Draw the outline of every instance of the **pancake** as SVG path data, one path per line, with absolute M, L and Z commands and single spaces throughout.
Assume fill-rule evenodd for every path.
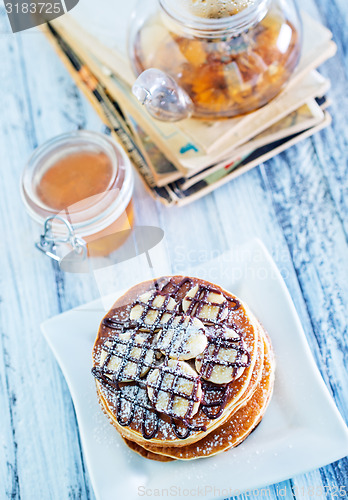
M 93 350 L 93 369 L 99 400 L 104 412 L 130 448 L 146 458 L 163 461 L 170 459 L 189 459 L 207 456 L 206 450 L 212 448 L 213 455 L 240 443 L 252 430 L 262 418 L 266 406 L 265 402 L 271 391 L 273 373 L 271 348 L 263 329 L 246 304 L 229 292 L 204 280 L 179 276 L 172 276 L 142 283 L 132 288 L 114 304 L 102 321 Z M 219 446 L 208 445 L 210 438 L 216 441 L 221 430 L 223 437 L 238 415 L 245 415 L 250 425 L 234 434 L 234 442 L 220 438 Z M 203 442 L 205 451 L 200 452 Z
M 164 455 L 174 459 L 189 460 L 212 456 L 237 446 L 243 442 L 248 436 L 260 423 L 270 401 L 273 390 L 275 367 L 275 363 L 273 353 L 269 340 L 265 335 L 264 339 L 265 347 L 265 356 L 261 379 L 257 385 L 256 389 L 247 403 L 243 405 L 232 415 L 228 421 L 219 428 L 198 442 L 181 448 L 173 447 L 158 447 L 148 444 L 145 445 L 146 450 L 156 454 Z
M 264 360 L 264 340 L 263 337 L 259 339 L 258 346 L 258 356 L 247 388 L 242 398 L 238 399 L 235 404 L 227 415 L 219 420 L 220 426 L 225 421 L 229 419 L 231 415 L 241 407 L 246 404 L 253 395 L 261 379 L 262 375 Z M 97 389 L 99 399 L 109 420 L 117 429 L 126 441 L 131 440 L 128 433 L 124 429 L 117 426 L 114 415 L 111 411 L 107 410 L 108 406 L 104 400 L 102 391 Z M 141 443 L 148 450 L 147 445 L 149 440 L 143 441 Z M 152 449 L 150 450 L 153 451 L 157 448 Z M 137 444 L 140 444 L 138 441 Z
M 133 451 L 134 451 L 144 458 L 162 462 L 168 462 L 173 461 L 176 459 L 165 456 L 166 455 L 157 454 L 147 450 L 139 445 L 138 444 L 126 439 L 124 439 L 124 441 L 129 448 Z

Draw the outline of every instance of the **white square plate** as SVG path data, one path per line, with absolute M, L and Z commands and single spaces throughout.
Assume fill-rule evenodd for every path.
M 75 406 L 86 461 L 96 496 L 100 500 L 119 498 L 136 499 L 158 495 L 162 497 L 172 496 L 178 499 L 191 497 L 222 498 L 278 482 L 312 469 L 318 468 L 348 455 L 348 431 L 322 379 L 313 359 L 297 314 L 281 276 L 270 256 L 260 242 L 253 241 L 242 248 L 234 249 L 215 260 L 194 270 L 194 275 L 214 281 L 247 302 L 268 331 L 274 346 L 277 363 L 275 390 L 271 403 L 261 424 L 242 445 L 218 456 L 189 462 L 180 461 L 159 463 L 144 459 L 128 449 L 101 411 L 97 399 L 94 382 L 91 372 L 91 352 L 100 321 L 105 313 L 101 299 L 50 319 L 42 325 L 43 332 L 65 375 Z

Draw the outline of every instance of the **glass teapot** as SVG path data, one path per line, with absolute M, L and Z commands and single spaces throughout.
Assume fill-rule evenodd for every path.
M 129 53 L 134 72 L 138 77 L 133 87 L 133 93 L 142 102 L 153 117 L 165 121 L 176 121 L 191 117 L 211 120 L 236 116 L 251 112 L 265 105 L 279 93 L 293 73 L 299 60 L 301 49 L 301 24 L 294 0 L 140 0 L 133 14 L 129 39 Z

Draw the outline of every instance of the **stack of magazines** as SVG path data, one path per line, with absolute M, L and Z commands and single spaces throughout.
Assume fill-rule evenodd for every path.
M 331 32 L 306 14 L 302 14 L 303 30 L 303 44 L 301 60 L 289 83 L 279 95 L 263 108 L 244 116 L 225 120 L 209 121 L 190 119 L 175 123 L 166 123 L 153 119 L 133 95 L 131 91 L 135 78 L 126 55 L 116 48 L 104 43 L 69 14 L 62 17 L 44 26 L 43 30 L 79 87 L 85 94 L 115 138 L 125 149 L 152 196 L 167 205 L 183 205 L 203 196 L 216 188 L 256 166 L 329 125 L 332 119 L 327 111 L 329 103 L 326 97 L 330 82 L 317 71 L 318 66 L 335 54 L 336 48 Z

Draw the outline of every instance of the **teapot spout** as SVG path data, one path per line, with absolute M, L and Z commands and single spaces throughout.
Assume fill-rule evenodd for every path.
M 192 116 L 194 107 L 191 99 L 185 90 L 181 88 L 173 78 L 160 70 L 151 68 L 140 74 L 133 86 L 132 91 L 139 101 L 144 105 L 151 116 L 159 120 L 164 121 L 175 122 Z

